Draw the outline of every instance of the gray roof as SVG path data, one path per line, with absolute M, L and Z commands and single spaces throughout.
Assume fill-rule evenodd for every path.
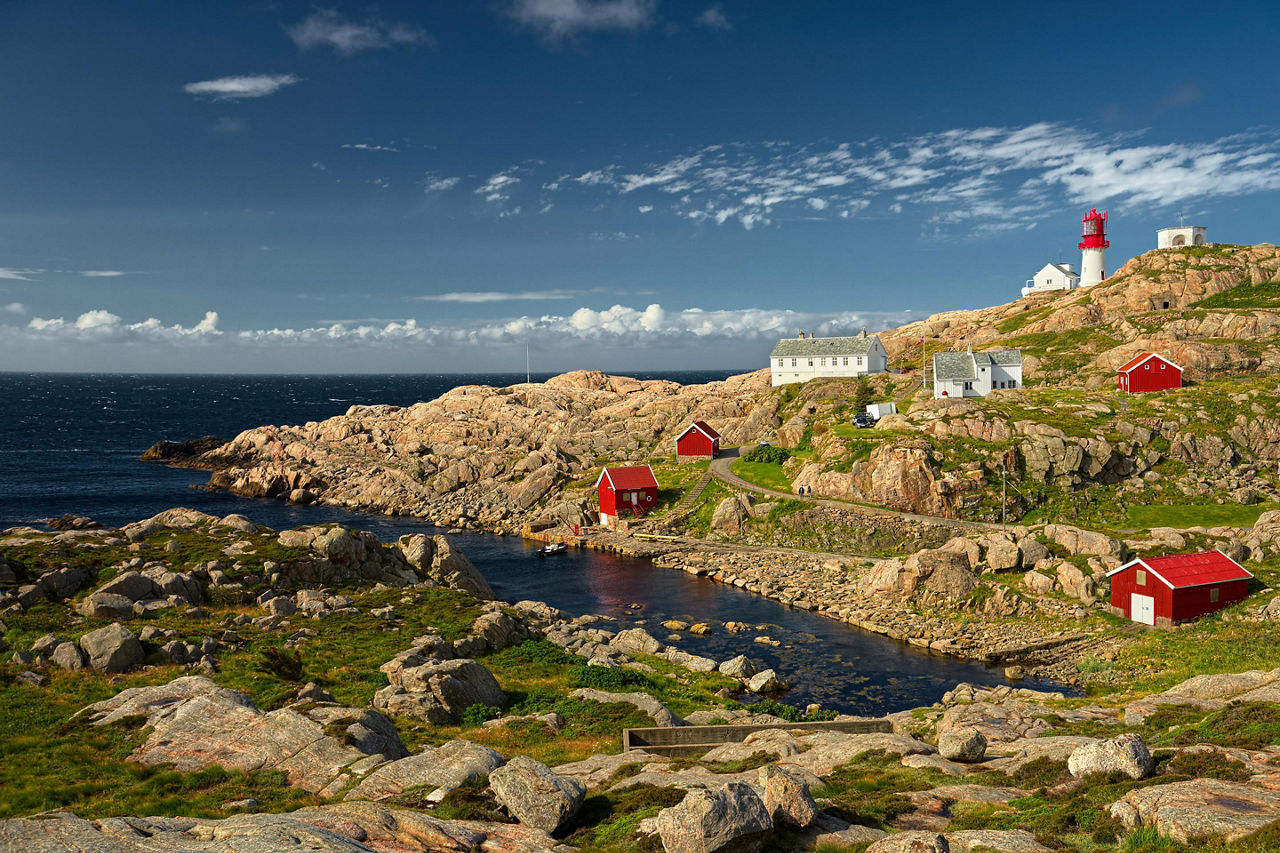
M 1021 351 L 1016 350 L 1007 351 L 965 352 L 937 352 L 933 357 L 935 379 L 948 380 L 975 380 L 978 365 L 1020 366 L 1022 361 Z
M 1062 273 L 1070 277 L 1076 278 L 1080 278 L 1082 274 L 1060 264 L 1054 263 L 1049 265 L 1054 267 Z
M 878 341 L 877 335 L 861 335 L 852 337 L 796 338 L 781 339 L 771 352 L 771 357 L 793 357 L 866 355 L 874 342 Z

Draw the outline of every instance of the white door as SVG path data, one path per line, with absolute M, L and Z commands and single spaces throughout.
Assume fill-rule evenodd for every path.
M 1131 593 L 1130 607 L 1132 620 L 1147 625 L 1154 625 L 1154 597 Z

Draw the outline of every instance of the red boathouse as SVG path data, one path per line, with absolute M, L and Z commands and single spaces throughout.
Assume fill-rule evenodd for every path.
M 719 455 L 720 447 L 720 434 L 704 421 L 699 420 L 694 422 L 676 438 L 676 454 L 678 463 L 690 462 L 714 458 Z
M 656 506 L 658 498 L 658 485 L 654 474 L 648 465 L 634 466 L 604 467 L 597 482 L 600 524 L 605 527 L 612 526 L 618 517 L 628 514 L 641 517 Z
M 1117 383 L 1120 391 L 1132 393 L 1140 393 L 1180 388 L 1182 384 L 1182 368 L 1170 360 L 1156 353 L 1142 352 L 1118 369 Z
M 1111 612 L 1143 624 L 1166 627 L 1211 613 L 1245 599 L 1252 574 L 1219 550 L 1136 559 L 1108 573 L 1111 583 Z

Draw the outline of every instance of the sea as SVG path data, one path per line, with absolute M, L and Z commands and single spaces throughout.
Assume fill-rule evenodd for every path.
M 180 505 L 216 515 L 240 513 L 275 530 L 328 521 L 374 532 L 386 542 L 410 532 L 443 533 L 426 523 L 398 517 L 361 515 L 322 506 L 299 506 L 202 490 L 209 473 L 138 460 L 154 442 L 216 435 L 228 440 L 246 429 L 268 424 L 300 424 L 340 415 L 357 404 L 409 405 L 434 398 L 459 385 L 505 386 L 525 381 L 525 374 L 327 375 L 322 376 L 49 374 L 0 373 L 0 529 L 42 523 L 70 512 L 114 528 Z M 662 621 L 708 622 L 743 621 L 757 629 L 734 635 L 719 629 L 704 638 L 682 633 L 668 641 L 687 651 L 721 660 L 741 653 L 777 671 L 792 687 L 782 700 L 803 707 L 811 702 L 846 713 L 876 715 L 932 703 L 959 682 L 986 685 L 1004 684 L 1001 669 L 930 654 L 844 624 L 639 559 L 585 551 L 538 559 L 532 545 L 518 538 L 462 532 L 456 540 L 504 601 L 542 600 L 573 615 L 596 613 L 617 619 L 618 628 L 641 626 L 668 642 Z M 692 384 L 724 379 L 733 371 L 636 374 L 640 377 Z M 777 647 L 754 642 L 764 634 L 780 643 Z M 1027 681 L 1023 686 L 1059 688 L 1047 682 Z

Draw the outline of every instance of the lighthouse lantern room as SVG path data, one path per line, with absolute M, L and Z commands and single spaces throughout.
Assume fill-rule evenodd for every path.
M 1082 238 L 1078 245 L 1082 252 L 1080 279 L 1080 287 L 1095 285 L 1105 279 L 1105 250 L 1110 245 L 1105 233 L 1108 214 L 1104 212 L 1100 214 L 1094 208 L 1082 218 Z

